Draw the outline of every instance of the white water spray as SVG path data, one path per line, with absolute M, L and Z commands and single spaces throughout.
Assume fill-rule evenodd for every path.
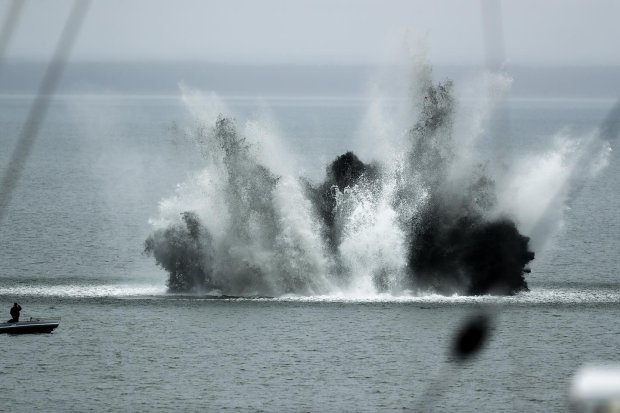
M 506 261 L 515 260 L 510 269 L 502 268 L 518 278 L 507 291 L 521 290 L 526 284 L 517 280 L 527 261 L 527 241 L 504 219 L 514 220 L 518 231 L 532 237 L 534 246 L 541 247 L 561 224 L 565 206 L 584 177 L 591 177 L 605 165 L 610 147 L 595 134 L 579 139 L 561 135 L 550 150 L 510 159 L 485 159 L 480 150 L 497 90 L 505 90 L 511 81 L 504 76 L 487 76 L 485 83 L 490 92 L 473 111 L 460 110 L 453 100 L 450 83 L 434 85 L 429 65 L 416 66 L 410 102 L 402 102 L 395 118 L 383 103 L 395 104 L 379 95 L 371 104 L 360 135 L 367 148 L 375 140 L 377 150 L 372 164 L 364 164 L 351 153 L 337 159 L 322 186 L 316 187 L 298 179 L 289 153 L 271 124 L 256 118 L 240 125 L 221 115 L 226 110 L 216 96 L 205 97 L 184 89 L 184 100 L 196 122 L 185 132 L 196 144 L 204 158 L 204 168 L 178 187 L 174 197 L 161 201 L 159 217 L 151 221 L 155 230 L 145 247 L 170 274 L 170 290 L 214 290 L 229 295 L 256 295 L 281 296 L 287 294 L 365 296 L 408 293 L 424 279 L 424 287 L 447 291 L 480 293 L 495 288 L 499 282 L 479 276 L 479 262 L 494 258 L 495 249 L 484 256 L 486 247 L 498 248 L 490 237 L 507 237 Z M 445 253 L 447 265 L 440 261 Z M 191 280 L 175 284 L 174 280 Z

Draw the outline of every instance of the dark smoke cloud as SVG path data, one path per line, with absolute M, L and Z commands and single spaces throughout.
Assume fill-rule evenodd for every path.
M 408 261 L 410 287 L 445 294 L 457 293 L 470 295 L 495 294 L 511 294 L 528 289 L 524 276 L 529 270 L 526 265 L 535 257 L 529 249 L 529 239 L 519 233 L 514 222 L 507 219 L 487 221 L 475 211 L 481 204 L 490 207 L 489 201 L 480 195 L 489 182 L 484 176 L 469 191 L 457 210 L 446 200 L 434 195 L 423 210 L 410 224 L 410 247 Z M 337 187 L 341 189 L 355 185 L 362 179 L 372 181 L 378 177 L 377 167 L 365 164 L 354 154 L 349 152 L 335 159 L 329 167 L 326 181 L 312 192 L 315 205 L 325 223 L 328 239 L 337 245 L 339 238 L 336 212 L 336 202 L 332 191 Z M 376 285 L 379 290 L 384 286 Z
M 490 210 L 495 201 L 493 193 L 494 182 L 484 174 L 484 167 L 480 167 L 477 175 L 473 176 L 469 185 L 456 191 L 446 182 L 447 170 L 454 156 L 451 130 L 454 106 L 451 90 L 452 85 L 450 81 L 435 85 L 427 83 L 422 105 L 421 116 L 410 132 L 413 143 L 410 159 L 411 173 L 419 176 L 429 192 L 429 199 L 422 211 L 411 223 L 409 262 L 411 281 L 417 288 L 430 289 L 442 293 L 462 293 L 470 295 L 478 295 L 487 293 L 511 294 L 528 289 L 524 276 L 529 270 L 526 266 L 535 256 L 529 249 L 529 239 L 519 233 L 514 223 L 508 219 L 489 221 L 484 218 L 484 213 Z
M 528 289 L 525 277 L 534 254 L 529 248 L 529 239 L 518 231 L 515 223 L 507 218 L 487 219 L 495 203 L 495 185 L 482 164 L 457 185 L 448 178 L 455 156 L 452 135 L 454 108 L 450 82 L 433 84 L 430 80 L 423 84 L 418 120 L 409 131 L 410 148 L 397 181 L 393 204 L 408 245 L 404 278 L 400 281 L 399 290 L 433 291 L 443 294 L 512 294 Z M 192 211 L 184 212 L 180 223 L 156 231 L 145 241 L 145 252 L 155 258 L 156 263 L 169 273 L 168 286 L 171 291 L 205 291 L 218 290 L 227 295 L 248 295 L 312 294 L 322 289 L 317 271 L 304 257 L 302 244 L 292 246 L 290 256 L 282 252 L 283 229 L 273 194 L 280 178 L 263 166 L 252 156 L 250 146 L 238 133 L 232 120 L 220 116 L 214 128 L 198 138 L 212 141 L 220 152 L 227 187 L 223 206 L 233 218 L 228 237 L 216 246 L 206 227 Z M 339 200 L 356 188 L 362 188 L 374 196 L 388 180 L 385 165 L 365 163 L 351 151 L 336 158 L 327 168 L 325 180 L 315 185 L 303 180 L 306 198 L 312 205 L 332 267 L 337 285 L 352 276 L 344 264 L 339 248 L 343 240 L 343 229 L 349 217 L 346 208 L 339 208 Z M 380 269 L 372 276 L 377 291 L 389 291 L 390 275 Z M 403 212 L 412 198 L 422 200 L 413 215 Z M 240 250 L 256 249 L 257 254 L 236 255 Z
M 279 178 L 257 161 L 252 152 L 253 148 L 238 132 L 233 120 L 220 115 L 212 127 L 199 126 L 190 136 L 199 144 L 204 156 L 217 164 L 217 172 L 211 177 L 225 188 L 218 195 L 218 212 L 207 219 L 228 221 L 226 233 L 216 241 L 208 229 L 209 222 L 203 222 L 195 211 L 186 211 L 181 214 L 181 220 L 155 232 L 145 240 L 144 253 L 153 256 L 157 264 L 169 273 L 168 286 L 171 292 L 218 292 L 230 296 L 275 296 L 291 293 L 311 295 L 321 291 L 316 269 L 304 258 L 302 248 L 285 234 L 274 192 Z
M 493 294 L 511 294 L 528 289 L 523 273 L 529 272 L 526 266 L 534 257 L 528 246 L 529 239 L 519 233 L 514 223 L 508 219 L 489 222 L 485 221 L 479 216 L 459 215 L 451 216 L 445 212 L 439 204 L 427 208 L 420 218 L 419 224 L 413 226 L 409 263 L 411 270 L 412 281 L 418 288 L 429 289 L 445 294 L 458 293 L 470 295 Z
M 365 164 L 351 151 L 337 157 L 326 169 L 326 177 L 324 182 L 316 187 L 306 182 L 307 193 L 324 224 L 326 238 L 332 251 L 335 252 L 340 240 L 340 233 L 336 225 L 336 191 L 344 191 L 347 187 L 351 188 L 358 184 L 362 178 L 366 181 L 376 180 L 378 177 L 378 167 L 374 165 Z
M 195 214 L 191 212 L 183 212 L 182 217 L 182 223 L 156 231 L 146 239 L 144 251 L 147 255 L 152 255 L 155 259 L 156 263 L 169 273 L 167 285 L 171 292 L 184 292 L 203 288 L 211 284 L 211 272 L 209 264 L 212 256 L 211 240 L 209 235 Z
M 529 250 L 529 239 L 519 233 L 514 222 L 507 219 L 488 221 L 482 215 L 494 205 L 493 181 L 484 174 L 484 168 L 480 167 L 469 186 L 456 194 L 452 188 L 446 188 L 447 169 L 453 157 L 453 146 L 450 141 L 454 106 L 450 82 L 427 85 L 423 98 L 421 116 L 409 133 L 413 143 L 409 157 L 408 174 L 417 176 L 416 184 L 422 183 L 429 191 L 430 197 L 421 212 L 414 217 L 408 225 L 409 239 L 408 275 L 411 288 L 430 290 L 445 294 L 458 293 L 471 295 L 492 294 L 511 294 L 528 289 L 524 276 L 529 270 L 526 265 L 534 258 L 534 253 Z M 327 168 L 326 179 L 321 185 L 311 191 L 312 198 L 328 232 L 328 238 L 333 246 L 337 246 L 339 239 L 334 191 L 357 185 L 362 180 L 370 182 L 380 179 L 380 169 L 375 165 L 365 164 L 351 151 L 335 159 Z M 404 185 L 400 188 L 401 196 L 406 196 L 410 188 Z

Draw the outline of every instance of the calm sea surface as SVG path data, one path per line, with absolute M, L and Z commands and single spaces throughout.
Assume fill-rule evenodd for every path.
M 142 254 L 143 242 L 151 230 L 148 219 L 157 216 L 158 201 L 173 194 L 175 186 L 200 166 L 198 154 L 180 135 L 190 115 L 177 98 L 64 97 L 53 104 L 0 230 L 0 311 L 18 300 L 24 309 L 21 316 L 62 316 L 61 326 L 51 335 L 0 336 L 5 355 L 0 372 L 0 410 L 13 411 L 222 411 L 388 411 L 414 409 L 445 411 L 565 411 L 571 376 L 582 363 L 620 361 L 620 257 L 620 161 L 617 150 L 612 153 L 609 166 L 587 184 L 566 212 L 565 226 L 544 252 L 538 252 L 528 280 L 533 291 L 508 298 L 426 297 L 377 297 L 354 300 L 323 297 L 243 300 L 220 300 L 165 294 L 165 274 Z M 348 149 L 354 149 L 367 105 L 363 100 L 237 100 L 227 103 L 238 120 L 260 113 L 276 120 L 283 142 L 300 157 L 302 173 L 319 180 L 325 164 Z M 601 123 L 613 101 L 522 101 L 509 104 L 511 134 L 498 145 L 508 152 L 545 146 L 560 129 L 579 137 Z M 449 360 L 448 349 L 453 332 L 467 316 L 482 309 L 496 314 L 493 336 L 482 353 L 471 363 L 457 364 Z M 5 166 L 32 99 L 0 96 L 0 164 Z

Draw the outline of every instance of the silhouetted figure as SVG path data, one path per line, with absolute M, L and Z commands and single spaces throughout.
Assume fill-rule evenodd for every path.
M 9 323 L 14 323 L 19 321 L 20 312 L 22 308 L 21 307 L 18 303 L 14 303 L 10 310 L 10 314 L 12 318 L 13 319 L 8 320 Z

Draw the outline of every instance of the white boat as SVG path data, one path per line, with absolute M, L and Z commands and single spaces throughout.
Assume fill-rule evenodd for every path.
M 59 326 L 60 318 L 39 319 L 31 317 L 29 320 L 20 321 L 12 323 L 6 322 L 0 324 L 0 334 L 22 334 L 45 333 L 50 333 Z

